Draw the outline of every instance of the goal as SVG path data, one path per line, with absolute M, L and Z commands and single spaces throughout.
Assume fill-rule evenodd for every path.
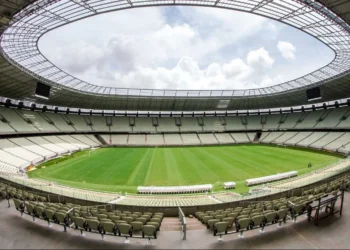
M 287 148 L 287 145 L 279 144 L 276 145 L 278 149 L 280 147 Z

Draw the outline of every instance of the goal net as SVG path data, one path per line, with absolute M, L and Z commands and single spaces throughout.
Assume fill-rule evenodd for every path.
M 278 147 L 276 148 L 282 147 L 283 148 L 287 148 L 287 145 L 279 144 L 275 145 Z

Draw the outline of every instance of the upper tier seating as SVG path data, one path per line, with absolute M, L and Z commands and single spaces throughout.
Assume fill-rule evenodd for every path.
M 68 124 L 67 121 L 62 118 L 62 114 L 58 114 L 46 112 L 44 114 L 47 118 L 48 119 L 54 123 L 55 127 L 57 127 L 59 131 L 66 132 L 76 131 L 75 130 L 73 126 Z
M 253 115 L 255 116 L 247 116 L 247 129 L 250 130 L 258 130 L 262 129 L 261 118 L 261 116 L 257 115 Z
M 198 121 L 196 117 L 192 118 L 188 117 L 182 117 L 181 120 L 181 124 L 180 131 L 183 132 L 193 132 L 202 131 L 202 127 L 200 127 Z
M 131 128 L 129 124 L 129 117 L 112 117 L 112 126 L 110 127 L 110 131 L 121 132 L 130 132 L 131 130 Z
M 132 129 L 133 129 L 133 132 L 156 132 L 155 127 L 153 125 L 152 120 L 153 119 L 149 118 L 137 117 L 139 118 L 135 118 L 135 124 Z
M 23 110 L 18 110 L 17 112 L 21 113 L 21 116 L 26 118 L 27 119 L 39 130 L 45 132 L 55 132 L 59 131 L 57 127 L 56 127 L 52 124 L 50 124 L 48 120 L 45 120 L 43 114 L 42 116 L 42 112 L 35 112 Z
M 282 117 L 282 115 L 278 114 L 274 114 L 266 116 L 266 121 L 264 125 L 263 123 L 263 129 L 277 129 L 280 125 L 279 123 Z
M 73 115 L 62 115 L 62 117 L 66 120 L 70 121 L 73 125 L 72 125 L 75 129 L 77 131 L 92 131 L 92 130 L 91 126 L 87 125 L 87 123 L 85 119 L 86 118 L 85 116 Z
M 0 107 L 0 134 L 17 133 L 62 132 L 115 132 L 126 133 L 133 132 L 137 133 L 190 132 L 196 133 L 207 132 L 243 131 L 247 130 L 308 129 L 346 129 L 350 128 L 350 108 L 336 108 L 323 110 L 291 113 L 264 115 L 239 116 L 197 117 L 136 117 L 114 116 L 98 116 L 65 114 L 48 112 L 41 112 Z
M 329 114 L 321 121 L 320 121 L 316 124 L 315 128 L 319 128 L 323 129 L 328 128 L 335 128 L 341 121 L 341 117 L 350 109 L 348 108 L 334 108 L 336 109 L 331 109 Z
M 110 127 L 108 126 L 107 125 L 106 117 L 100 116 L 89 116 L 89 118 L 92 124 L 93 124 L 92 129 L 95 131 L 110 131 Z
M 28 123 L 19 115 L 18 114 L 16 109 L 5 108 L 1 108 L 0 111 L 0 115 L 6 119 L 9 123 L 10 126 L 18 132 L 39 132 L 39 130 L 32 124 Z M 1 126 L 3 124 L 2 122 Z
M 297 112 L 299 113 L 284 114 L 286 115 L 286 119 L 280 124 L 279 129 L 290 129 L 294 128 L 297 124 L 297 122 L 302 115 L 304 113 L 300 112 Z
M 156 120 L 158 120 L 157 132 L 179 132 L 179 128 L 175 123 L 175 119 L 170 117 L 160 117 Z
M 203 117 L 203 124 L 204 122 L 203 130 L 206 131 L 225 131 L 225 128 L 223 124 L 222 125 L 221 117 Z
M 301 122 L 297 123 L 297 125 L 293 128 L 302 129 L 310 129 L 314 127 L 315 127 L 316 124 L 325 111 L 326 110 L 322 110 L 318 111 L 311 111 L 303 113 L 301 117 L 300 118 Z
M 225 117 L 226 123 L 226 130 L 231 131 L 237 131 L 246 130 L 246 126 L 242 124 L 242 122 L 241 117 Z

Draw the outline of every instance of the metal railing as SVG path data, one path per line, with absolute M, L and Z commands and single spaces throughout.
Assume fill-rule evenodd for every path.
M 186 218 L 185 215 L 182 210 L 181 207 L 178 207 L 178 216 L 182 226 L 183 238 L 183 240 L 186 240 L 187 228 Z

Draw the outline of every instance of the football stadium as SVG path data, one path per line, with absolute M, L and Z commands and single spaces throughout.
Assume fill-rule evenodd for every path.
M 0 246 L 7 249 L 58 248 L 150 248 L 155 249 L 298 248 L 349 248 L 350 190 L 350 2 L 346 0 L 144 0 L 0 0 L 0 146 Z

